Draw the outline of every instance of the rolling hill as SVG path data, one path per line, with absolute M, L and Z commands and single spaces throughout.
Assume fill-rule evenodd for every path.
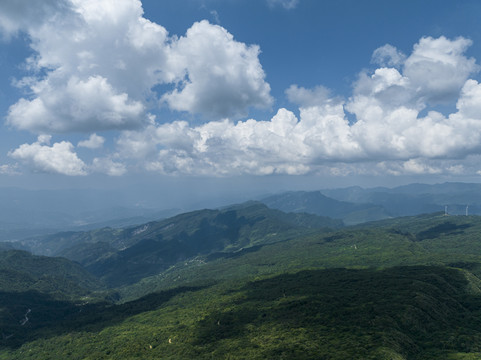
M 66 257 L 81 264 L 88 270 L 112 286 L 118 286 L 135 282 L 149 275 L 156 274 L 180 261 L 185 261 L 200 255 L 207 255 L 218 252 L 235 252 L 252 246 L 280 241 L 290 238 L 314 232 L 324 232 L 341 226 L 343 222 L 308 214 L 287 214 L 277 210 L 273 210 L 260 203 L 251 202 L 233 206 L 220 210 L 201 210 L 183 214 L 164 220 L 149 223 L 125 229 L 116 229 L 106 228 L 93 231 L 61 233 L 22 242 L 36 253 Z
M 98 244 L 97 254 L 114 253 L 103 262 L 93 253 L 68 250 L 82 258 L 90 254 L 94 264 L 101 264 L 103 273 L 123 276 L 119 287 L 88 303 L 81 301 L 82 296 L 58 299 L 47 292 L 3 291 L 4 306 L 0 318 L 0 328 L 4 329 L 0 343 L 0 359 L 47 359 L 56 358 L 109 359 L 223 359 L 262 358 L 331 359 L 478 359 L 481 355 L 481 242 L 481 218 L 477 216 L 445 216 L 441 213 L 390 219 L 335 229 L 341 223 L 303 214 L 288 214 L 269 209 L 260 203 L 248 203 L 220 210 L 205 210 L 184 214 L 165 220 L 123 230 L 106 229 L 75 234 L 79 239 L 75 246 Z M 192 250 L 192 255 L 173 260 L 169 267 L 149 268 L 148 256 L 162 256 L 169 249 L 177 255 Z M 133 276 L 125 270 L 136 264 L 143 264 Z M 26 325 L 19 325 L 26 317 L 30 318 Z M 121 253 L 125 258 L 116 265 Z
M 0 272 L 3 274 L 0 277 L 0 290 L 7 291 L 23 292 L 33 290 L 63 298 L 69 298 L 88 295 L 93 291 L 103 289 L 104 285 L 94 276 L 77 263 L 58 257 L 37 256 L 21 250 L 0 250 Z

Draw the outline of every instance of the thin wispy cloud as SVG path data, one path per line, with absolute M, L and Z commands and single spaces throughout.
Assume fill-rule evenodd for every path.
M 267 0 L 268 5 L 271 7 L 275 7 L 279 6 L 284 8 L 285 9 L 289 10 L 293 9 L 297 7 L 299 3 L 299 0 Z
M 212 15 L 213 21 L 214 23 L 219 25 L 221 24 L 220 17 L 217 11 L 215 10 L 211 10 L 210 13 Z

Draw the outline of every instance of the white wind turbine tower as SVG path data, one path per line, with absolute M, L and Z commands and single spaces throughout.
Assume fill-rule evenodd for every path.
M 468 206 L 467 204 L 466 209 L 466 213 L 465 213 L 467 217 L 468 215 L 469 204 Z

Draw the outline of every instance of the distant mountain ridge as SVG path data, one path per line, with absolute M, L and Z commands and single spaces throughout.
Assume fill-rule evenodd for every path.
M 441 211 L 447 207 L 448 213 L 455 215 L 464 215 L 467 210 L 469 214 L 481 214 L 481 184 L 448 183 L 434 185 L 420 184 L 413 184 L 392 188 L 379 187 L 365 189 L 358 186 L 338 189 L 328 189 L 316 191 L 290 191 L 260 199 L 269 207 L 288 212 L 305 212 L 344 220 L 345 225 L 354 225 L 370 221 L 374 221 L 401 216 L 410 216 Z
M 53 256 L 62 256 L 81 264 L 89 271 L 115 286 L 140 280 L 144 276 L 155 274 L 181 260 L 188 259 L 198 255 L 208 255 L 215 252 L 233 252 L 247 247 L 279 241 L 309 233 L 327 231 L 344 226 L 341 221 L 309 214 L 287 214 L 280 211 L 271 209 L 259 202 L 249 202 L 244 204 L 231 206 L 220 210 L 200 210 L 178 215 L 168 219 L 152 222 L 124 229 L 105 228 L 84 232 L 65 232 L 26 240 L 21 243 L 31 249 L 34 253 Z
M 370 221 L 388 218 L 389 216 L 385 211 L 383 207 L 375 204 L 363 204 L 337 200 L 326 196 L 319 191 L 299 191 L 295 192 L 287 192 L 282 194 L 270 196 L 261 200 L 265 204 L 271 208 L 280 210 L 286 212 L 304 212 L 337 219 L 342 219 L 346 225 L 355 224 Z
M 227 206 L 231 203 L 228 199 L 195 202 L 188 205 L 188 201 L 176 202 L 162 194 L 139 187 L 130 191 L 118 190 L 72 189 L 46 190 L 29 190 L 12 187 L 0 189 L 0 241 L 8 241 L 19 240 L 38 235 L 52 234 L 61 231 L 82 231 L 108 227 L 122 228 L 157 220 L 207 206 L 211 208 Z M 304 212 L 341 219 L 348 225 L 392 217 L 413 215 L 443 210 L 446 204 L 451 214 L 464 214 L 468 205 L 471 214 L 481 214 L 481 184 L 463 183 L 445 183 L 432 185 L 422 184 L 413 184 L 390 188 L 381 187 L 369 188 L 351 187 L 339 189 L 326 189 L 315 191 L 292 191 L 281 194 L 256 197 L 271 207 L 289 212 Z M 322 198 L 321 194 L 330 199 Z M 218 205 L 211 206 L 212 202 Z
M 353 187 L 341 189 L 320 190 L 325 195 L 341 201 L 346 201 L 356 203 L 369 203 L 381 206 L 393 217 L 402 216 L 407 216 L 440 211 L 444 211 L 446 205 L 448 208 L 448 212 L 454 215 L 461 215 L 465 214 L 468 205 L 468 213 L 481 215 L 481 184 L 446 182 L 447 183 L 429 185 L 416 183 L 392 188 L 386 188 L 380 187 L 368 189 L 364 189 L 359 187 Z

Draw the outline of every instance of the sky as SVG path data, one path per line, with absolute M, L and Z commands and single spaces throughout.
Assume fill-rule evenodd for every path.
M 480 2 L 475 0 L 391 0 L 143 0 L 1 0 L 0 13 L 0 186 L 19 186 L 29 188 L 128 187 L 162 188 L 170 197 L 235 193 L 252 194 L 258 192 L 349 186 L 394 186 L 410 182 L 481 181 L 481 33 L 479 29 Z

